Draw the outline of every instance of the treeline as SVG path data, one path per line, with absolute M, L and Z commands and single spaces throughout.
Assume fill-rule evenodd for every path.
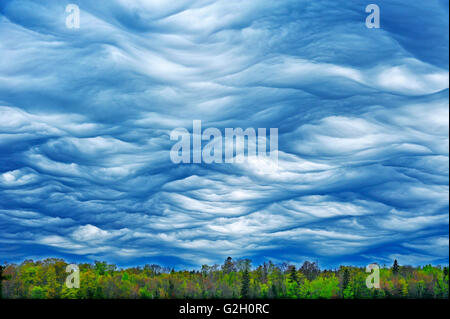
M 222 265 L 202 265 L 201 270 L 183 271 L 176 271 L 156 265 L 120 269 L 115 265 L 97 261 L 93 264 L 83 263 L 79 264 L 80 288 L 68 288 L 65 283 L 67 277 L 66 268 L 67 264 L 64 260 L 52 258 L 41 261 L 27 260 L 20 264 L 7 264 L 0 268 L 1 296 L 5 298 L 78 298 L 83 299 L 124 298 L 300 298 L 448 298 L 448 288 L 449 280 L 448 267 L 439 267 L 429 265 L 421 267 L 401 266 L 395 261 L 392 267 L 380 266 L 380 289 L 366 287 L 366 279 L 368 275 L 363 267 L 343 266 L 333 270 L 321 270 L 316 263 L 306 261 L 298 270 L 294 265 L 282 264 L 275 264 L 270 261 L 252 268 L 250 259 L 236 260 L 228 257 Z

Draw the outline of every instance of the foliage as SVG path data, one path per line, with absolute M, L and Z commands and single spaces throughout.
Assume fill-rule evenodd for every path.
M 2 267 L 2 297 L 7 298 L 89 299 L 116 298 L 141 298 L 145 299 L 172 298 L 299 298 L 305 299 L 332 298 L 358 299 L 365 298 L 448 298 L 449 273 L 447 267 L 426 265 L 422 267 L 400 266 L 396 261 L 391 268 L 380 268 L 380 289 L 366 288 L 366 279 L 368 275 L 362 267 L 342 266 L 336 270 L 320 270 L 316 263 L 306 262 L 298 269 L 293 265 L 284 264 L 276 265 L 270 261 L 252 269 L 250 259 L 233 260 L 230 256 L 222 265 L 204 265 L 198 270 L 171 270 L 154 264 L 124 269 L 120 269 L 115 265 L 97 261 L 92 264 L 79 264 L 80 274 L 80 288 L 68 288 L 65 284 L 67 263 L 63 260 L 52 258 L 39 261 L 27 260 L 20 264 L 8 264 Z

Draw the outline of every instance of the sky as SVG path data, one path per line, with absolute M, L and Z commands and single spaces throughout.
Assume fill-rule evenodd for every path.
M 391 264 L 395 258 L 402 264 L 448 264 L 449 260 L 449 15 L 448 1 L 319 1 L 157 0 L 65 1 L 1 0 L 0 5 L 0 260 L 12 262 L 56 256 L 74 262 L 104 260 L 125 266 L 152 263 L 178 268 L 220 263 L 228 256 L 252 259 L 254 265 L 268 260 L 300 264 L 307 260 L 319 262 L 319 266 Z M 269 161 L 251 157 L 244 163 L 172 163 L 170 131 L 179 127 L 192 131 L 193 120 L 202 120 L 202 128 L 278 128 L 278 168 Z M 372 2 L 380 7 L 380 28 L 367 28 L 365 7 Z M 80 28 L 67 28 L 66 6 L 72 3 L 80 8 Z

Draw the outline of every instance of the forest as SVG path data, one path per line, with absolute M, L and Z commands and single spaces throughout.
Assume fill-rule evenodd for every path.
M 341 266 L 336 269 L 320 269 L 317 263 L 306 261 L 299 267 L 285 263 L 276 265 L 270 261 L 256 267 L 252 267 L 251 261 L 247 259 L 234 260 L 229 256 L 222 265 L 204 265 L 196 270 L 176 270 L 154 264 L 123 269 L 103 261 L 77 264 L 79 271 L 79 288 L 69 288 L 66 284 L 67 273 L 66 268 L 68 264 L 63 259 L 51 258 L 40 261 L 27 260 L 19 264 L 5 264 L 0 267 L 0 297 L 8 299 L 22 298 L 43 299 L 114 299 L 121 298 L 128 299 L 141 298 L 186 299 L 241 298 L 245 299 L 258 298 L 336 299 L 399 298 L 448 298 L 449 275 L 447 267 L 427 265 L 419 267 L 401 265 L 395 260 L 391 266 L 379 266 L 379 288 L 367 288 L 365 267 Z

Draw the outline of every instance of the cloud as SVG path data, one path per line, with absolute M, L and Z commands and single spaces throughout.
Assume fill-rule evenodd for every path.
M 396 257 L 401 263 L 448 263 L 448 14 L 448 8 L 441 0 L 412 5 L 403 1 L 380 1 L 381 29 L 365 28 L 365 2 L 305 1 L 238 1 L 206 0 L 170 2 L 164 1 L 114 0 L 100 6 L 90 1 L 77 1 L 81 11 L 80 30 L 65 27 L 67 1 L 6 0 L 0 4 L 0 82 L 0 255 L 10 261 L 58 255 L 73 260 L 103 259 L 125 265 L 152 262 L 185 267 L 205 263 L 218 263 L 228 256 L 252 258 L 256 263 L 269 259 L 299 263 L 308 258 L 330 267 L 346 262 L 362 265 L 372 262 L 389 263 Z M 192 132 L 192 120 L 202 120 L 202 128 L 216 127 L 223 133 L 226 128 L 278 128 L 279 153 L 277 166 L 273 159 L 253 157 L 244 163 L 222 164 L 173 164 L 170 160 L 170 131 L 181 126 Z

